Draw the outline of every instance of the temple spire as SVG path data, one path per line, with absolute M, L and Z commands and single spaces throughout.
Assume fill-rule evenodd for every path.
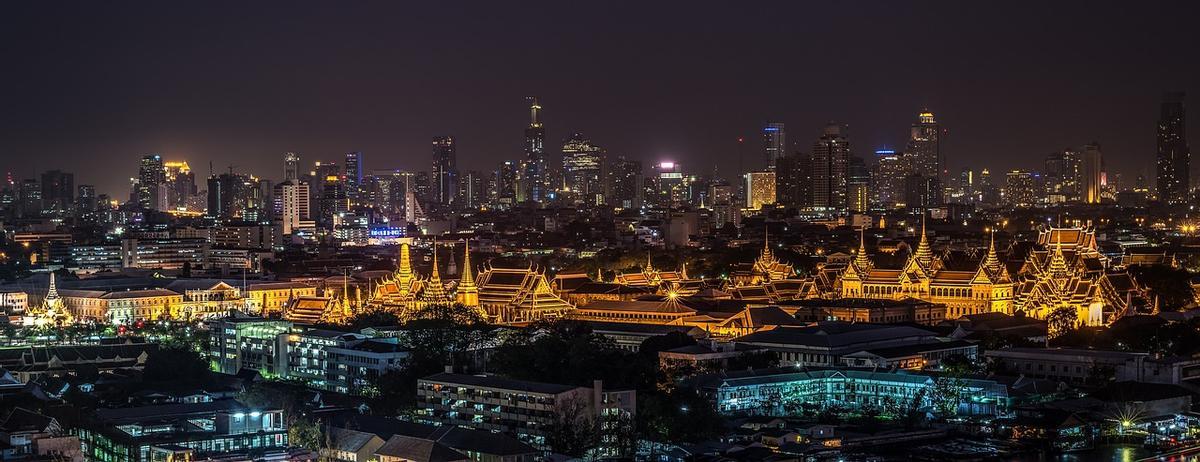
M 46 300 L 55 300 L 59 299 L 59 295 L 57 291 L 56 284 L 55 276 L 54 272 L 49 272 L 49 283 L 48 292 L 46 296 Z
M 860 245 L 858 249 L 857 254 L 855 257 L 855 265 L 861 270 L 865 270 L 870 264 L 865 245 L 865 227 L 860 227 Z
M 409 285 L 414 277 L 411 261 L 409 244 L 405 243 L 402 243 L 400 249 L 399 263 L 398 264 L 396 278 L 402 290 L 407 290 Z
M 926 231 L 925 215 L 922 213 L 922 220 L 920 240 L 914 256 L 918 263 L 922 264 L 927 268 L 931 265 L 933 260 L 932 251 L 928 242 Z
M 436 239 L 434 239 L 432 249 L 432 269 L 428 280 L 421 294 L 421 301 L 430 304 L 440 304 L 449 302 L 450 299 L 440 278 L 437 259 L 437 246 Z
M 479 291 L 475 284 L 474 278 L 471 273 L 470 255 L 469 246 L 469 240 L 464 240 L 464 252 L 462 276 L 456 290 L 456 301 L 464 306 L 475 307 L 479 307 Z

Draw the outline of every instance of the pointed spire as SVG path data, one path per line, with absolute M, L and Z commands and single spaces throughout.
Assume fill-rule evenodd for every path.
M 604 282 L 602 269 L 598 267 L 597 269 L 596 282 Z
M 411 261 L 409 244 L 402 242 L 400 249 L 399 263 L 397 268 L 396 279 L 400 286 L 401 290 L 406 290 L 414 277 Z
M 688 272 L 687 274 L 686 262 L 682 262 L 681 264 L 680 277 L 683 281 L 689 279 Z
M 46 299 L 58 299 L 59 295 L 56 286 L 55 273 L 50 271 L 49 276 L 49 285 L 47 294 Z
M 927 239 L 925 215 L 922 213 L 922 220 L 920 240 L 914 256 L 917 262 L 928 268 L 932 264 L 933 258 L 932 251 Z
M 469 240 L 464 240 L 464 247 L 463 269 L 461 278 L 456 290 L 456 301 L 464 306 L 473 307 L 479 306 L 479 291 L 475 284 L 474 278 L 471 271 L 469 244 Z
M 460 288 L 467 285 L 474 286 L 474 278 L 471 271 L 469 240 L 464 240 L 464 247 L 463 268 L 460 280 Z
M 437 259 L 437 243 L 434 239 L 432 249 L 432 268 L 429 279 L 426 282 L 421 294 L 421 301 L 430 304 L 441 304 L 451 301 L 440 278 Z
M 865 227 L 860 227 L 860 244 L 855 259 L 855 265 L 861 270 L 865 270 L 871 263 L 867 256 L 867 251 L 865 245 Z
M 438 265 L 437 254 L 437 243 L 435 238 L 431 249 L 432 255 L 432 268 L 430 278 L 431 281 L 436 281 L 440 282 L 440 277 Z
M 993 229 L 991 232 L 989 246 L 983 264 L 986 267 L 990 269 L 999 268 L 1000 264 L 995 247 L 995 242 L 994 238 L 995 232 Z
M 649 274 L 653 272 L 654 268 L 652 264 L 652 251 L 648 250 L 647 253 L 647 262 L 644 269 L 643 273 Z

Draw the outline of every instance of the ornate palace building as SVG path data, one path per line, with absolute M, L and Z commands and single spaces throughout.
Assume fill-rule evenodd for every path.
M 877 268 L 868 256 L 864 239 L 860 238 L 859 248 L 852 262 L 844 266 L 833 287 L 836 294 L 843 298 L 905 299 L 910 298 L 946 305 L 946 318 L 955 319 L 965 315 L 993 312 L 1013 313 L 1020 311 L 1039 319 L 1045 319 L 1050 312 L 1063 307 L 1075 309 L 1079 323 L 1086 325 L 1106 325 L 1128 312 L 1132 300 L 1141 296 L 1133 280 L 1126 273 L 1108 273 L 1106 259 L 1098 252 L 1094 231 L 1080 228 L 1048 228 L 1041 230 L 1035 248 L 1029 252 L 1016 276 L 1012 276 L 998 256 L 993 239 L 989 244 L 986 254 L 974 271 L 954 271 L 945 269 L 942 261 L 933 254 L 923 224 L 918 246 L 902 267 L 889 269 Z
M 488 265 L 480 274 L 476 283 L 478 292 L 478 305 L 486 314 L 489 321 L 502 324 L 523 323 L 562 317 L 576 308 L 555 294 L 543 273 L 531 267 L 523 268 L 499 268 Z
M 873 262 L 868 258 L 864 238 L 860 237 L 860 245 L 853 261 L 845 267 L 839 279 L 839 295 L 843 298 L 872 298 L 897 300 L 912 298 L 946 305 L 946 317 L 953 319 L 965 315 L 997 311 L 1012 313 L 1013 283 L 996 252 L 993 239 L 986 255 L 975 271 L 954 271 L 945 269 L 942 261 L 933 254 L 923 222 L 918 246 L 900 269 L 876 268 Z
M 1040 319 L 1045 319 L 1050 313 L 1062 308 L 1075 310 L 1078 323 L 1091 326 L 1109 324 L 1132 311 L 1134 300 L 1142 298 L 1141 292 L 1127 273 L 1111 273 L 1106 270 L 1108 266 L 1107 258 L 1099 252 L 1094 230 L 1077 228 L 1050 228 L 1040 230 L 1037 245 L 1027 256 L 1019 272 L 1014 307 Z

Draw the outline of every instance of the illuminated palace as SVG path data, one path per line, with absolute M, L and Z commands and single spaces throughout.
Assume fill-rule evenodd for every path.
M 415 274 L 412 266 L 409 243 L 401 243 L 399 261 L 395 272 L 376 285 L 367 303 L 368 308 L 388 310 L 395 313 L 402 319 L 412 319 L 427 306 L 448 305 L 456 301 L 447 289 L 440 276 L 437 259 L 436 242 L 433 249 L 431 274 L 426 278 L 422 278 Z M 474 292 L 474 285 L 470 273 L 469 249 L 467 248 L 462 278 L 458 285 L 466 300 L 458 300 L 467 306 L 478 307 L 477 298 L 468 296 L 468 293 Z
M 1041 230 L 1035 248 L 1029 252 L 1015 277 L 1011 276 L 997 254 L 993 237 L 984 256 L 975 271 L 953 271 L 945 269 L 941 260 L 932 253 L 923 224 L 918 246 L 900 269 L 877 269 L 867 255 L 865 241 L 861 238 L 855 258 L 841 270 L 834 292 L 845 298 L 854 297 L 888 299 L 913 298 L 946 305 L 947 318 L 989 312 L 1014 313 L 1020 311 L 1042 320 L 1051 312 L 1064 307 L 1076 310 L 1078 322 L 1087 325 L 1106 325 L 1125 314 L 1130 308 L 1131 300 L 1141 296 L 1129 274 L 1106 272 L 1107 263 L 1097 249 L 1094 231 L 1076 228 L 1050 228 Z
M 1079 323 L 1091 326 L 1109 324 L 1132 310 L 1133 300 L 1142 298 L 1141 292 L 1128 273 L 1116 273 L 1105 271 L 1108 266 L 1107 258 L 1099 252 L 1094 230 L 1075 228 L 1045 228 L 1040 231 L 1036 248 L 1029 252 L 1018 274 L 1014 307 L 1040 319 L 1061 308 L 1074 309 Z
M 840 288 L 838 292 L 842 298 L 861 298 L 898 299 L 913 298 L 945 305 L 947 317 L 951 319 L 966 315 L 990 312 L 1012 313 L 1014 284 L 996 253 L 993 239 L 985 256 L 975 271 L 954 271 L 945 269 L 942 260 L 935 256 L 928 241 L 924 223 L 922 224 L 920 239 L 916 250 L 908 258 L 904 265 L 898 269 L 877 268 L 867 255 L 864 239 L 860 236 L 860 244 L 853 261 L 846 265 L 839 278 Z

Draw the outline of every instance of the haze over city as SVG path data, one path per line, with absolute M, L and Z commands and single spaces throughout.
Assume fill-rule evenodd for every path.
M 966 166 L 1000 171 L 1036 168 L 1046 153 L 1094 141 L 1102 144 L 1110 167 L 1130 181 L 1139 174 L 1153 177 L 1154 123 L 1163 91 L 1196 91 L 1200 67 L 1194 56 L 1196 5 L 1189 3 L 1058 2 L 987 5 L 952 2 L 763 3 L 749 8 L 714 2 L 630 4 L 362 3 L 335 6 L 325 3 L 222 3 L 203 7 L 149 1 L 64 6 L 38 2 L 5 6 L 0 29 L 9 70 L 2 77 L 5 110 L 0 119 L 0 170 L 23 176 L 69 166 L 101 192 L 120 197 L 129 189 L 126 167 L 148 152 L 189 161 L 201 175 L 228 169 L 274 178 L 281 153 L 294 150 L 309 159 L 337 159 L 344 151 L 364 151 L 370 168 L 425 168 L 430 136 L 456 135 L 463 168 L 493 170 L 495 161 L 520 157 L 527 94 L 541 97 L 550 145 L 579 131 L 612 153 L 650 162 L 673 160 L 701 173 L 719 169 L 731 178 L 754 165 L 738 159 L 738 137 L 751 140 L 743 156 L 758 150 L 757 129 L 766 121 L 786 122 L 792 147 L 806 152 L 828 120 L 849 124 L 854 154 L 867 156 L 879 147 L 903 147 L 908 126 L 921 109 L 935 110 L 947 134 L 942 141 L 950 171 Z

